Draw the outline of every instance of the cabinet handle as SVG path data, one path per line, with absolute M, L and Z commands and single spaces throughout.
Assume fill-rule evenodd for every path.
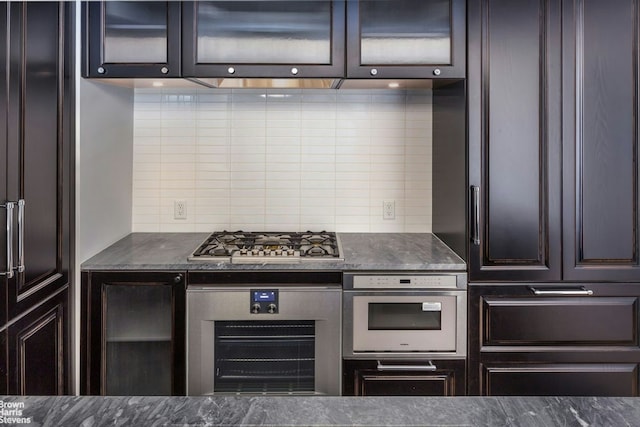
M 434 371 L 438 369 L 430 360 L 427 365 L 384 365 L 379 361 L 377 361 L 377 370 L 380 371 Z
M 528 287 L 535 295 L 540 296 L 593 296 L 593 291 L 584 287 L 577 288 L 555 289 L 538 289 L 534 287 Z
M 173 280 L 175 281 L 173 282 L 177 284 L 181 283 L 182 279 L 182 275 L 179 274 L 175 276 Z
M 0 273 L 0 275 L 6 276 L 8 278 L 12 278 L 14 274 L 13 271 L 13 211 L 15 206 L 15 202 L 6 202 L 3 206 L 6 210 L 6 234 L 7 238 L 6 247 L 6 262 L 7 264 L 5 272 Z
M 24 238 L 25 224 L 24 220 L 25 204 L 25 199 L 21 199 L 17 202 L 18 208 L 18 265 L 17 269 L 19 273 L 25 272 L 24 249 Z
M 480 245 L 479 227 L 480 229 L 480 216 L 479 203 L 480 191 L 479 186 L 471 186 L 471 196 L 472 218 L 471 222 L 472 222 L 471 240 L 474 245 Z

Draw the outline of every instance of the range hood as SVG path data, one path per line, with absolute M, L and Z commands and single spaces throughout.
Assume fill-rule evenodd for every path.
M 225 89 L 249 88 L 260 89 L 428 89 L 433 87 L 433 80 L 429 79 L 332 79 L 310 78 L 289 78 L 285 79 L 265 78 L 169 78 L 161 79 L 139 78 L 132 79 L 128 78 L 91 79 L 93 80 L 115 85 L 136 88 L 150 88 L 154 87 L 177 88 L 194 88 L 201 87 Z
M 290 78 L 286 79 L 264 78 L 189 78 L 190 81 L 212 88 L 250 88 L 269 89 L 273 88 L 280 89 L 419 89 L 432 88 L 432 79 L 332 79 L 310 78 Z

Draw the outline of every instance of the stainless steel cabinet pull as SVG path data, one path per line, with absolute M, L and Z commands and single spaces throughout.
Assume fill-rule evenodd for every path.
M 24 247 L 24 224 L 24 217 L 25 203 L 24 199 L 20 199 L 17 203 L 18 207 L 18 265 L 17 269 L 19 273 L 25 272 Z
M 532 287 L 528 287 L 535 295 L 542 296 L 589 296 L 593 295 L 593 291 L 583 287 L 577 288 L 555 289 L 539 289 Z
M 379 361 L 377 361 L 377 370 L 380 371 L 433 371 L 437 370 L 436 365 L 429 361 L 427 365 L 384 365 Z
M 474 245 L 479 245 L 480 243 L 479 228 L 480 230 L 480 211 L 479 204 L 480 190 L 478 186 L 471 186 L 471 195 L 472 217 L 472 223 L 471 240 Z
M 6 210 L 6 236 L 7 240 L 6 247 L 6 271 L 0 274 L 0 275 L 4 275 L 8 278 L 12 278 L 14 274 L 13 271 L 13 213 L 15 202 L 6 202 L 6 204 L 2 205 Z

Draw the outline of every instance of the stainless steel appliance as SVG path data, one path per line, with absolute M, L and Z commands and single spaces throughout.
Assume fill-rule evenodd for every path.
M 189 395 L 234 394 L 341 395 L 341 274 L 337 272 L 315 273 L 311 275 L 303 272 L 242 272 L 222 273 L 193 273 L 189 278 L 187 293 L 187 391 Z
M 326 231 L 318 232 L 249 232 L 237 231 L 233 232 L 224 231 L 211 234 L 192 254 L 188 259 L 192 261 L 202 261 L 219 262 L 230 261 L 234 263 L 298 263 L 302 261 L 342 260 L 340 243 L 335 233 Z
M 414 359 L 461 359 L 466 357 L 467 283 L 466 272 L 446 272 L 413 274 L 399 273 L 359 273 L 344 273 L 343 356 L 348 359 L 379 359 L 380 370 L 386 369 L 383 360 Z M 429 363 L 426 369 L 433 370 L 434 366 Z

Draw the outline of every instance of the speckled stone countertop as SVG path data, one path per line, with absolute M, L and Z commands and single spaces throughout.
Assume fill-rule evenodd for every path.
M 187 257 L 204 241 L 209 233 L 132 233 L 83 263 L 82 270 L 247 270 L 255 269 L 266 270 L 290 270 L 385 271 L 420 270 L 443 271 L 466 271 L 466 263 L 435 236 L 429 233 L 338 233 L 343 252 L 344 261 L 310 261 L 291 264 L 233 264 L 229 262 L 210 262 L 188 261 Z
M 640 398 L 551 397 L 332 397 L 72 397 L 34 397 L 8 396 L 0 398 L 3 411 L 19 411 L 20 415 L 3 413 L 3 420 L 12 417 L 23 418 L 38 426 L 279 426 L 532 426 L 640 426 Z

